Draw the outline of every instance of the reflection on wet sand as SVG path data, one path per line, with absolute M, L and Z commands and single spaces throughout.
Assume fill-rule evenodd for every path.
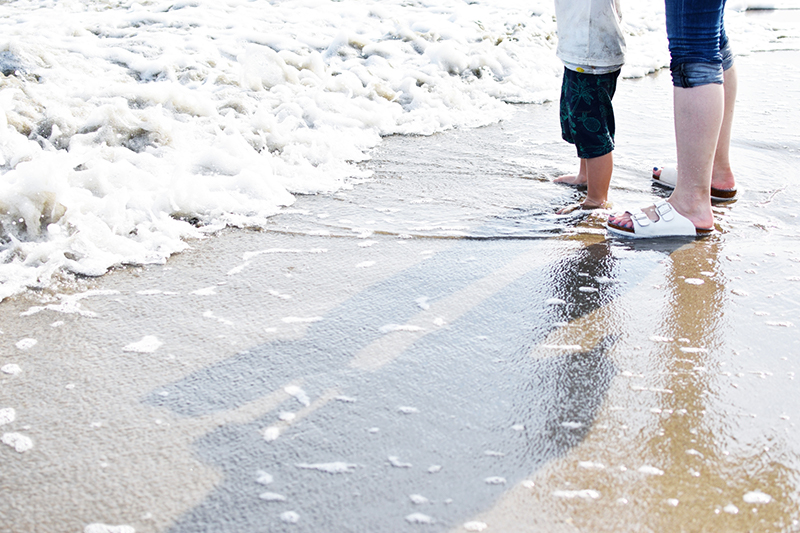
M 719 264 L 721 246 L 718 240 L 706 240 L 682 247 L 671 255 L 666 281 L 669 297 L 663 310 L 664 342 L 657 344 L 651 352 L 652 361 L 663 369 L 663 387 L 673 393 L 662 395 L 657 427 L 640 447 L 642 455 L 658 464 L 665 474 L 648 478 L 646 490 L 655 494 L 668 495 L 667 506 L 649 515 L 647 522 L 657 531 L 778 531 L 790 529 L 797 517 L 796 473 L 780 459 L 780 435 L 776 434 L 769 438 L 773 445 L 755 450 L 746 442 L 737 442 L 742 435 L 735 418 L 720 399 L 718 389 L 724 385 L 717 378 L 724 371 L 725 337 L 724 316 L 729 292 L 715 267 Z
M 547 346 L 591 345 L 610 333 L 621 339 L 608 354 L 621 370 L 606 397 L 606 402 L 585 440 L 562 459 L 555 461 L 505 494 L 492 510 L 474 519 L 492 526 L 492 531 L 789 531 L 798 527 L 797 458 L 780 434 L 750 436 L 740 422 L 743 416 L 727 405 L 721 389 L 731 386 L 726 360 L 732 349 L 725 341 L 730 328 L 725 318 L 730 292 L 719 266 L 722 241 L 709 239 L 662 249 L 664 271 L 660 271 L 629 294 L 555 331 L 530 354 L 535 357 L 547 357 Z M 639 243 L 615 248 L 616 253 L 647 253 Z M 613 263 L 613 255 L 594 257 L 598 264 Z M 645 338 L 627 336 L 633 330 Z M 595 244 L 595 253 L 604 249 Z

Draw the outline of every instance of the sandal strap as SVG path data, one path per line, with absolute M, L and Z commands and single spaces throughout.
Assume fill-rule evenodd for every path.
M 655 210 L 659 217 L 663 219 L 668 222 L 674 219 L 674 210 L 670 204 L 666 200 L 661 200 L 655 204 Z
M 634 212 L 629 212 L 631 215 L 631 219 L 634 223 L 644 227 L 650 225 L 652 221 L 650 219 L 642 210 L 637 210 Z

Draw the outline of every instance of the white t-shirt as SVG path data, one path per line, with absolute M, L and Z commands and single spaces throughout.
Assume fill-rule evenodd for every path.
M 620 18 L 619 0 L 555 0 L 558 38 L 558 44 L 556 54 L 569 69 L 581 72 L 600 74 L 617 70 L 624 62 L 626 49 L 625 40 L 620 27 Z

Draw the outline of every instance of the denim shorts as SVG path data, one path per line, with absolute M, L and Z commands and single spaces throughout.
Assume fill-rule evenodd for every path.
M 563 139 L 576 146 L 578 157 L 582 159 L 589 159 L 606 155 L 614 150 L 615 121 L 612 103 L 620 70 L 605 74 L 593 74 L 581 73 L 565 68 L 563 77 L 560 104 L 560 119 Z
M 666 0 L 667 31 L 671 58 L 670 68 L 672 73 L 673 85 L 677 87 L 693 87 L 714 83 L 723 84 L 723 72 L 733 66 L 733 56 L 724 27 L 723 17 L 726 0 Z

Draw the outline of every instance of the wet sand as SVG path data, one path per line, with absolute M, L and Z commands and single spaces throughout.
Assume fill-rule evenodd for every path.
M 733 146 L 741 199 L 716 208 L 719 232 L 711 238 L 640 243 L 606 238 L 601 215 L 555 216 L 554 209 L 580 198 L 579 192 L 549 183 L 553 176 L 573 169 L 573 150 L 559 139 L 556 105 L 523 106 L 504 124 L 422 138 L 390 137 L 373 155 L 374 179 L 333 195 L 302 198 L 264 230 L 226 230 L 159 266 L 125 268 L 97 279 L 66 280 L 54 290 L 31 292 L 0 303 L 0 532 L 121 531 L 153 532 L 346 531 L 790 531 L 800 529 L 798 390 L 800 226 L 794 189 L 800 153 L 799 73 L 784 68 L 800 59 L 796 43 L 776 44 L 775 49 L 739 58 L 740 90 Z M 622 80 L 616 98 L 618 142 L 612 197 L 617 207 L 640 204 L 666 194 L 648 181 L 654 158 L 672 159 L 671 91 L 667 72 L 637 80 Z

